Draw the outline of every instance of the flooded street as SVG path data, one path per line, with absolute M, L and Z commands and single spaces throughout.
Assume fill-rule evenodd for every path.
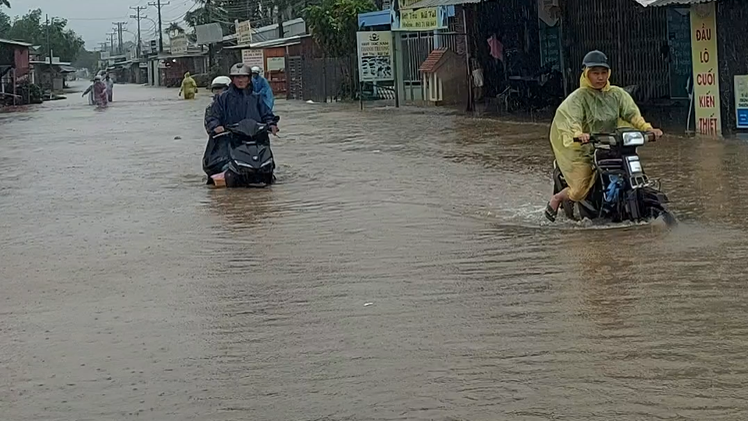
M 499 420 L 748 420 L 748 241 L 748 147 L 738 142 L 669 137 L 640 151 L 649 176 L 660 177 L 682 225 L 671 233 L 651 226 L 589 228 L 569 222 L 545 223 L 541 212 L 550 194 L 551 153 L 545 125 L 506 123 L 414 110 L 357 110 L 356 106 L 277 101 L 282 136 L 272 146 L 279 164 L 278 184 L 267 190 L 212 190 L 206 187 L 200 164 L 206 140 L 201 120 L 208 98 L 202 90 L 197 101 L 180 101 L 175 90 L 118 85 L 110 109 L 96 113 L 78 94 L 25 111 L 0 114 L 0 409 L 3 420 L 126 420 L 446 420 L 494 421 Z

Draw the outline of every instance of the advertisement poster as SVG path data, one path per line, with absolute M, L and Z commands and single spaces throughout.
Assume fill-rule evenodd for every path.
M 236 25 L 237 43 L 240 45 L 246 45 L 252 43 L 252 30 L 250 21 L 244 21 L 242 22 L 237 22 Z
M 737 128 L 742 129 L 748 129 L 748 75 L 736 75 L 734 78 L 734 84 L 736 101 L 737 123 Z
M 388 31 L 378 31 L 374 32 L 358 32 L 357 35 L 359 67 L 360 82 L 390 81 L 394 80 L 393 69 L 393 55 L 392 34 Z
M 175 37 L 171 39 L 171 55 L 186 54 L 188 51 L 188 39 L 184 36 L 178 36 L 180 37 Z
M 246 65 L 250 67 L 257 66 L 264 70 L 264 50 L 260 49 L 247 49 L 242 51 L 242 62 Z
M 718 65 L 716 18 L 716 10 L 715 3 L 691 5 L 691 36 L 694 85 L 694 100 L 696 131 L 701 134 L 715 136 L 719 136 L 721 129 L 720 103 Z

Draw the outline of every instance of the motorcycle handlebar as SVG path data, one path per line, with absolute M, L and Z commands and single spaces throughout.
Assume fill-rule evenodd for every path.
M 600 138 L 614 138 L 614 135 L 608 134 L 599 133 L 597 134 L 591 134 L 588 143 L 592 144 L 595 143 L 603 143 L 601 144 L 610 143 Z M 649 131 L 645 132 L 641 132 L 645 135 L 645 142 L 656 142 L 657 139 L 654 133 Z M 583 143 L 581 139 L 577 137 L 573 138 L 573 143 Z

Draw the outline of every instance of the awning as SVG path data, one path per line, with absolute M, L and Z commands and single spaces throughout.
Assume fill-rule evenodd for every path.
M 77 69 L 73 67 L 69 66 L 61 65 L 59 67 L 61 73 L 73 73 L 77 72 Z
M 402 7 L 401 10 L 410 10 L 415 9 L 435 7 L 444 6 L 452 6 L 466 4 L 474 4 L 481 3 L 483 0 L 422 0 L 418 2 L 406 7 Z
M 676 5 L 687 5 L 703 3 L 707 3 L 716 0 L 656 0 L 650 4 L 646 7 L 656 7 Z
M 32 44 L 24 42 L 11 40 L 5 39 L 0 38 L 0 44 L 6 44 L 19 46 L 23 47 L 27 47 L 27 48 L 32 46 Z
M 223 48 L 229 50 L 242 49 L 253 49 L 276 48 L 283 47 L 300 44 L 303 38 L 309 37 L 312 35 L 307 34 L 305 35 L 299 35 L 286 38 L 272 40 L 255 43 L 232 46 L 225 47 Z
M 172 55 L 168 54 L 160 55 L 155 59 L 162 60 L 174 59 L 183 58 L 194 58 L 206 56 L 208 53 L 207 51 L 205 52 L 195 53 L 191 53 Z

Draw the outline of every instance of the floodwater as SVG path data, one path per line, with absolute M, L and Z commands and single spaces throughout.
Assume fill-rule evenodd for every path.
M 550 192 L 550 155 L 545 126 L 387 109 L 360 111 L 350 106 L 277 101 L 283 131 L 273 147 L 280 163 L 278 184 L 267 190 L 211 190 L 204 186 L 200 162 L 205 140 L 201 125 L 206 95 L 193 102 L 178 100 L 177 91 L 118 85 L 113 106 L 98 113 L 75 93 L 67 100 L 0 116 L 0 419 L 10 421 L 77 420 L 487 420 L 748 420 L 748 242 L 748 147 L 738 142 L 669 138 L 641 150 L 648 174 L 661 178 L 682 225 L 671 233 L 653 226 L 587 227 L 567 222 L 543 223 L 542 210 Z

